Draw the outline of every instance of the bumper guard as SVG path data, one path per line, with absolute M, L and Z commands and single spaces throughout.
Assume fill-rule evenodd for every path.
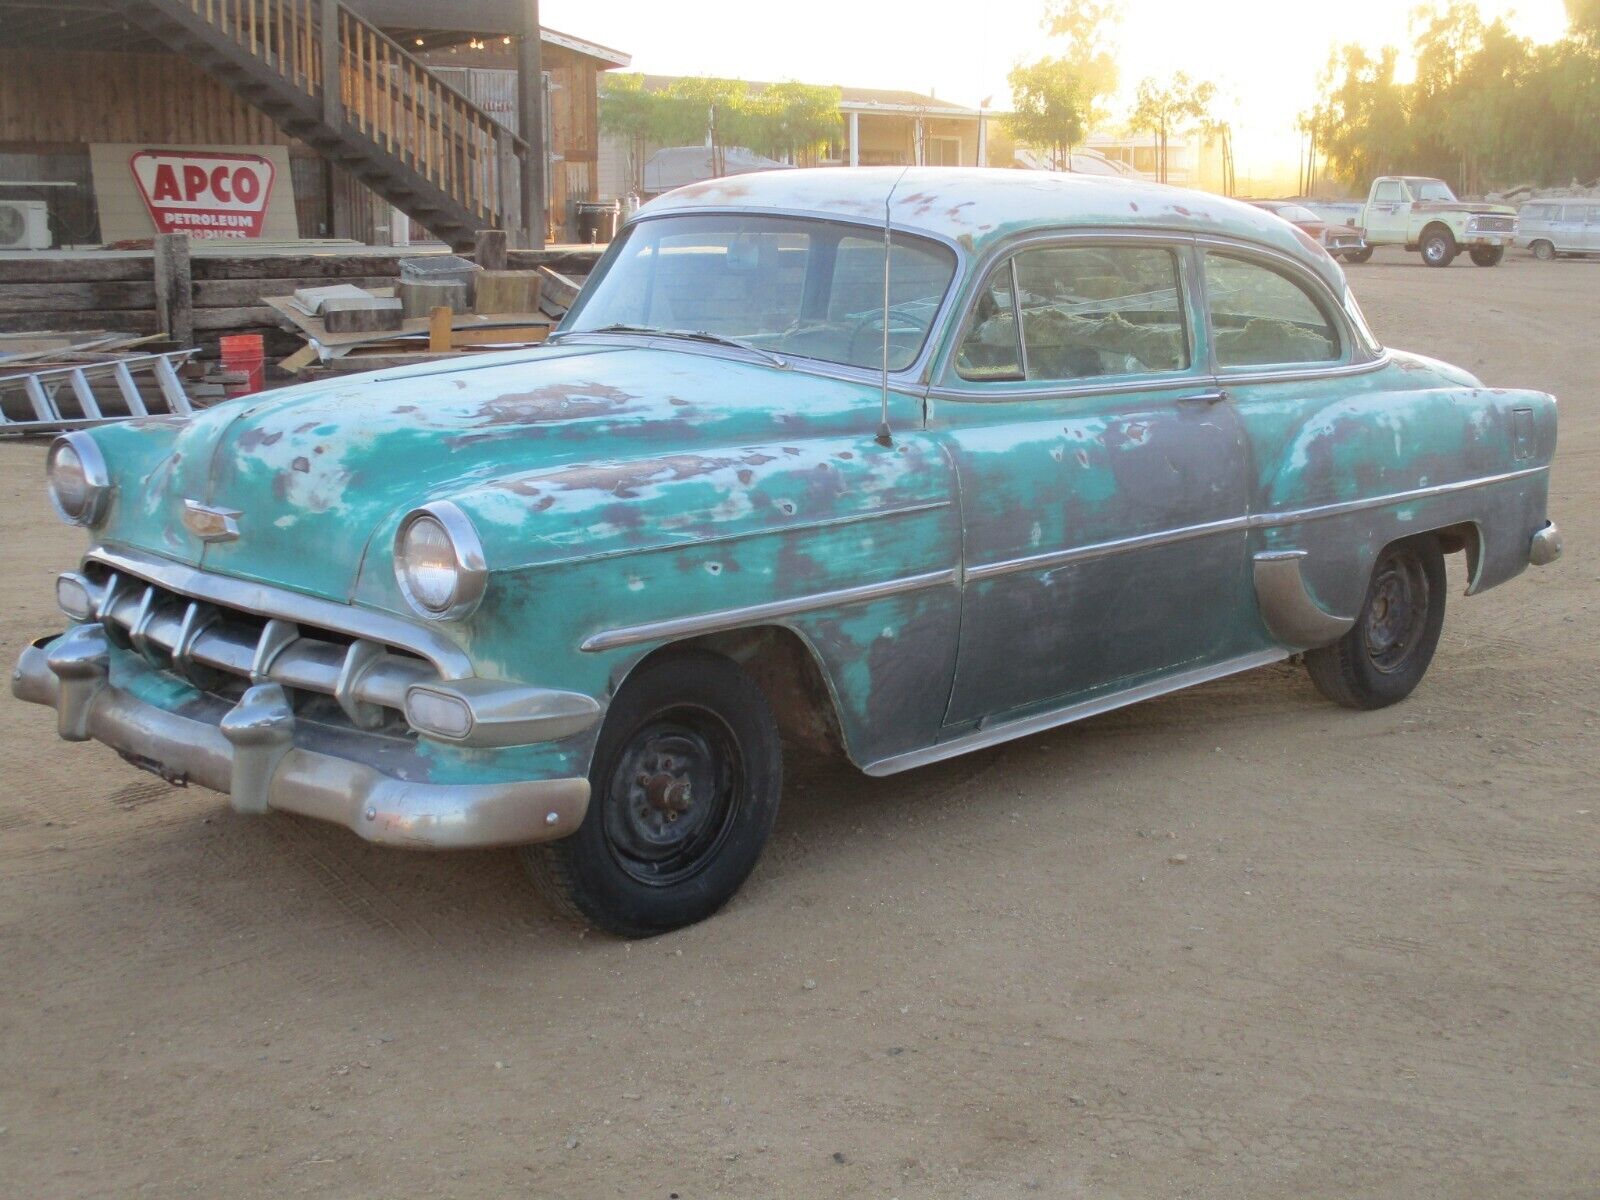
M 181 716 L 142 701 L 111 683 L 107 635 L 99 625 L 79 625 L 49 645 L 24 649 L 12 675 L 12 692 L 17 698 L 57 709 L 59 735 L 70 741 L 99 740 L 140 766 L 176 781 L 192 781 L 229 796 L 234 809 L 255 813 L 275 809 L 341 823 L 371 842 L 410 848 L 456 848 L 518 845 L 563 837 L 575 831 L 583 820 L 590 793 L 586 778 L 566 778 L 481 784 L 430 784 L 397 779 L 362 763 L 294 745 L 295 719 L 282 686 L 266 682 L 251 687 L 218 726 Z

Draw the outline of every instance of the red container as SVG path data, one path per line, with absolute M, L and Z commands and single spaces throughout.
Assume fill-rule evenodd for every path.
M 228 396 L 248 395 L 262 390 L 264 383 L 264 350 L 263 337 L 258 334 L 227 335 L 220 339 L 221 358 L 224 370 L 231 373 L 241 373 L 247 375 L 247 382 L 227 385 Z

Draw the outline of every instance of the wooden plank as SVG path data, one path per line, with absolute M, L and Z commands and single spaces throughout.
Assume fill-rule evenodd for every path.
M 111 251 L 103 256 L 70 256 L 42 255 L 35 257 L 0 258 L 0 285 L 31 283 L 57 283 L 132 280 L 148 282 L 152 275 L 152 255 L 147 252 L 120 253 Z
M 507 313 L 529 313 L 538 311 L 543 278 L 538 271 L 485 271 L 478 272 L 475 281 L 475 295 L 474 312 L 484 315 Z
M 278 324 L 278 316 L 272 308 L 264 306 L 194 309 L 194 330 L 208 332 L 227 331 Z
M 40 309 L 64 311 L 87 311 L 132 309 L 153 310 L 155 306 L 154 286 L 147 282 L 125 281 L 83 282 L 8 284 L 0 288 L 0 312 L 28 312 Z
M 453 311 L 447 306 L 438 306 L 431 311 L 429 318 L 429 350 L 435 352 L 448 352 L 452 346 L 452 329 Z
M 327 279 L 316 277 L 289 278 L 226 280 L 202 280 L 195 283 L 195 307 L 206 308 L 250 306 L 262 302 L 266 297 L 288 295 L 301 288 L 322 286 Z M 338 282 L 368 289 L 392 289 L 398 284 L 398 273 L 386 275 L 359 276 L 342 278 Z
M 542 266 L 537 269 L 544 281 L 543 288 L 544 297 L 565 309 L 570 308 L 575 301 L 581 288 L 581 283 L 564 274 L 546 266 Z
M 193 261 L 193 272 L 196 280 L 283 279 L 311 280 L 340 279 L 378 275 L 399 276 L 401 259 L 414 256 L 412 252 L 400 251 L 393 254 L 362 254 L 340 253 L 297 255 L 265 255 L 258 257 L 196 257 Z
M 117 310 L 88 313 L 83 311 L 37 310 L 27 313 L 0 313 L 0 332 L 67 331 L 88 328 L 143 334 L 152 334 L 160 331 L 155 312 L 151 310 Z

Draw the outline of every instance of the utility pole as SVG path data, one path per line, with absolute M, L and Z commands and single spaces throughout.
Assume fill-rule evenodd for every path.
M 527 246 L 535 249 L 543 247 L 548 223 L 545 208 L 547 148 L 544 143 L 544 115 L 545 91 L 543 82 L 541 33 L 538 0 L 520 0 L 521 22 L 517 50 L 518 116 L 519 134 L 527 144 L 527 154 L 521 165 L 520 181 L 521 189 L 520 218 Z

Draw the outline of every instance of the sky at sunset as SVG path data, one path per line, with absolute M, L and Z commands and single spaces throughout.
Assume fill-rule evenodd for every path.
M 1033 59 L 1052 52 L 1040 29 L 1041 0 L 919 0 L 915 3 L 833 0 L 774 4 L 736 0 L 540 0 L 543 24 L 632 53 L 634 70 L 666 74 L 704 74 L 756 80 L 798 79 L 808 82 L 909 89 L 972 106 L 991 95 L 996 109 L 1010 105 L 1006 74 L 1019 58 Z M 1241 185 L 1254 173 L 1293 168 L 1296 152 L 1294 116 L 1315 100 L 1317 77 L 1334 42 L 1407 45 L 1409 3 L 1390 0 L 1345 0 L 1317 6 L 1275 0 L 1125 0 L 1125 16 L 1118 33 L 1124 94 L 1119 111 L 1141 77 L 1180 70 L 1216 82 L 1223 97 L 1217 114 L 1233 120 Z M 1562 0 L 1523 0 L 1514 4 L 1485 0 L 1479 6 L 1486 18 L 1509 13 L 1514 30 L 1537 41 L 1558 39 L 1566 29 Z

